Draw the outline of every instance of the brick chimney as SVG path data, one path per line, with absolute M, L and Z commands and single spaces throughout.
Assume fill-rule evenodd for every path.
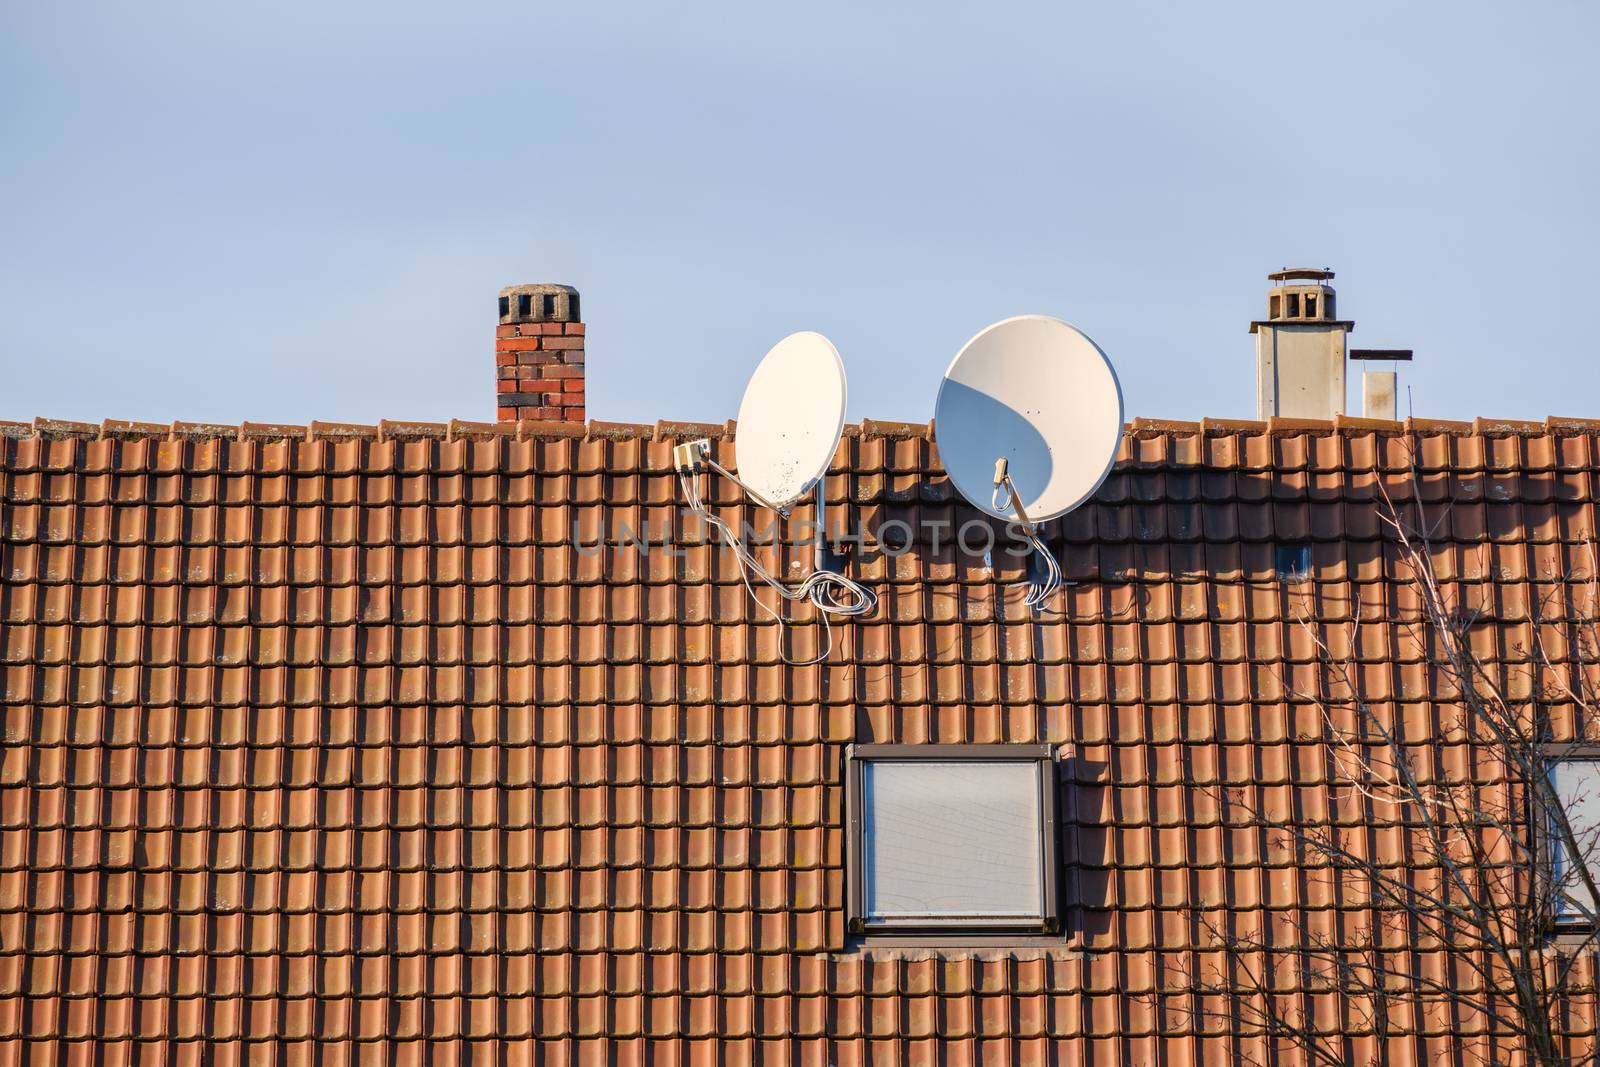
M 498 304 L 499 318 L 496 346 L 497 384 L 497 420 L 503 422 L 530 419 L 570 422 L 585 422 L 585 324 L 581 321 L 579 295 L 573 287 L 555 284 L 509 286 L 500 291 Z

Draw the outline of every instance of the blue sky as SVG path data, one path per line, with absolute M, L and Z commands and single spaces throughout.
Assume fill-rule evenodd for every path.
M 1266 271 L 1286 265 L 1331 265 L 1356 346 L 1416 348 L 1418 362 L 1401 373 L 1418 416 L 1600 416 L 1592 259 L 1600 238 L 1600 8 L 1584 4 L 813 4 L 8 4 L 0 21 L 0 418 L 273 421 L 492 418 L 493 297 L 506 283 L 568 281 L 584 294 L 591 416 L 625 421 L 732 418 L 748 371 L 773 342 L 799 328 L 828 333 L 850 370 L 852 418 L 926 420 L 948 359 L 982 325 L 1021 312 L 1057 314 L 1090 333 L 1117 363 L 1130 417 L 1253 416 L 1251 319 L 1263 315 Z

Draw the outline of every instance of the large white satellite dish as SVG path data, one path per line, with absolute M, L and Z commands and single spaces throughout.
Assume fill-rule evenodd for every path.
M 1105 353 L 1080 330 L 1056 318 L 1032 315 L 1003 320 L 982 330 L 959 351 L 947 370 L 936 400 L 934 430 L 941 458 L 955 488 L 977 508 L 1003 520 L 1017 517 L 1013 509 L 994 504 L 996 460 L 1005 459 L 1026 518 L 1039 523 L 1069 512 L 1087 500 L 1107 477 L 1115 458 L 1123 428 L 1122 396 L 1115 372 Z
M 789 335 L 768 351 L 750 379 L 739 410 L 734 447 L 739 479 L 756 498 L 783 511 L 799 501 L 825 474 L 841 438 L 847 402 L 846 378 L 841 357 L 831 342 L 819 333 L 807 331 Z
M 1059 565 L 1033 526 L 1064 514 L 1084 503 L 1106 479 L 1115 459 L 1124 425 L 1120 385 L 1108 357 L 1091 339 L 1070 324 L 1048 316 L 1020 316 L 993 324 L 974 336 L 958 353 L 947 370 L 936 400 L 934 431 L 940 455 L 953 485 L 973 506 L 994 517 L 1018 523 L 1035 552 L 1028 605 L 1038 607 L 1063 582 Z

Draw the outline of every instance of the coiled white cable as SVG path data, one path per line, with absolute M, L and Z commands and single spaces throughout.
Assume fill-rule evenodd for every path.
M 825 570 L 815 570 L 798 584 L 792 586 L 773 575 L 759 562 L 730 524 L 714 515 L 704 504 L 700 489 L 698 473 L 680 469 L 680 479 L 690 511 L 718 533 L 720 538 L 733 553 L 740 569 L 741 578 L 751 598 L 761 610 L 785 628 L 795 625 L 763 601 L 752 583 L 751 574 L 786 600 L 793 602 L 808 601 L 818 610 L 824 623 L 825 639 L 823 650 L 813 659 L 791 660 L 780 644 L 780 655 L 785 663 L 796 666 L 812 665 L 826 659 L 832 648 L 831 616 L 856 617 L 871 615 L 877 608 L 877 596 L 871 589 L 839 573 Z
M 991 506 L 996 511 L 1011 509 L 1024 519 L 1020 525 L 1033 553 L 1043 564 L 1044 574 L 1040 576 L 1030 574 L 1024 604 L 1032 611 L 1041 610 L 1052 595 L 1064 585 L 1064 574 L 1055 556 L 1037 535 L 1036 528 L 1026 519 L 1009 477 L 1004 477 L 996 484 L 991 497 Z M 1002 490 L 1006 497 L 1001 499 Z

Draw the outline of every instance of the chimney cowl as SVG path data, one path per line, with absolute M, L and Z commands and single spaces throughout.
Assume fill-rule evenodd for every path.
M 500 292 L 498 306 L 500 323 L 507 324 L 530 322 L 581 322 L 579 294 L 575 287 L 559 284 L 528 284 L 504 287 Z
M 1332 269 L 1300 268 L 1287 268 L 1267 274 L 1267 278 L 1274 284 L 1269 291 L 1267 319 L 1260 321 L 1269 323 L 1290 322 L 1336 322 L 1336 291 L 1329 283 L 1334 276 Z M 1251 332 L 1255 332 L 1262 322 L 1252 323 Z
M 1325 268 L 1286 268 L 1272 272 L 1267 275 L 1268 280 L 1278 283 L 1293 281 L 1307 281 L 1322 282 L 1329 281 L 1335 277 L 1335 271 Z

